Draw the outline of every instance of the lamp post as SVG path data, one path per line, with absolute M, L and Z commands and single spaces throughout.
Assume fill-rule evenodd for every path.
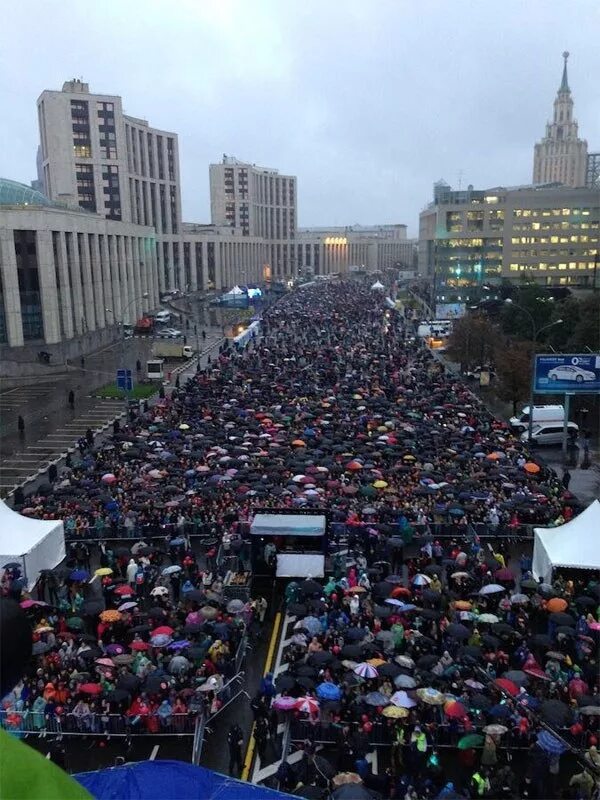
M 121 319 L 119 320 L 115 319 L 116 324 L 121 327 L 121 341 L 120 356 L 121 368 L 126 370 L 125 361 L 125 334 L 124 327 L 126 314 L 128 311 L 134 304 L 143 299 L 147 299 L 149 296 L 149 292 L 144 292 L 143 294 L 132 299 L 122 310 Z M 126 406 L 126 412 L 128 412 L 129 406 L 129 394 L 127 386 L 127 377 L 125 371 L 125 385 L 124 394 Z M 104 311 L 111 314 L 115 317 L 114 311 L 107 307 Z
M 533 423 L 534 390 L 535 388 L 535 354 L 537 341 L 540 334 L 544 331 L 555 326 L 563 323 L 563 319 L 559 319 L 545 325 L 538 329 L 535 319 L 528 309 L 515 303 L 509 298 L 504 302 L 521 311 L 529 318 L 532 328 L 532 340 L 533 348 L 531 366 L 530 389 L 529 408 L 528 431 L 528 444 L 531 446 Z

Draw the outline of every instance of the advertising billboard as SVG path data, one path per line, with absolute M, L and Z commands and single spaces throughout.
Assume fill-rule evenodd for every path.
M 464 316 L 466 312 L 466 304 L 457 302 L 455 303 L 438 303 L 435 308 L 436 314 L 436 319 L 455 319 Z
M 536 354 L 535 361 L 534 393 L 557 394 L 565 393 L 574 394 L 590 394 L 600 392 L 600 354 L 542 354 Z

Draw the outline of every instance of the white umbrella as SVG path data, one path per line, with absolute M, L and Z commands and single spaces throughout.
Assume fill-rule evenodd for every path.
M 363 662 L 358 664 L 353 670 L 354 673 L 362 678 L 371 679 L 378 677 L 378 672 L 376 668 L 366 662 Z
M 415 700 L 409 697 L 406 691 L 400 690 L 393 694 L 390 699 L 391 703 L 401 708 L 411 708 L 416 706 L 417 704 Z
M 505 587 L 493 583 L 484 586 L 480 589 L 479 594 L 483 596 L 487 595 L 506 591 Z

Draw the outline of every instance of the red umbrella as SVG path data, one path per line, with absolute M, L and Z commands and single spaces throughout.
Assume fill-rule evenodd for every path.
M 527 675 L 543 680 L 547 681 L 551 681 L 550 676 L 545 673 L 539 666 L 533 666 L 523 670 Z
M 467 710 L 464 705 L 460 702 L 456 701 L 450 701 L 445 707 L 445 712 L 446 716 L 456 719 L 464 718 L 468 714 Z
M 81 692 L 92 695 L 98 695 L 103 691 L 102 686 L 98 683 L 84 683 L 78 688 Z
M 297 700 L 296 704 L 296 708 L 300 711 L 308 713 L 313 715 L 317 715 L 319 711 L 319 706 L 318 702 L 314 697 L 310 696 L 306 696 Z
M 163 634 L 169 636 L 170 636 L 174 633 L 174 629 L 167 625 L 163 625 L 158 627 L 151 632 L 151 637 Z
M 149 649 L 150 645 L 143 641 L 133 641 L 130 645 L 130 649 L 137 651 L 145 651 Z
M 396 598 L 400 596 L 410 596 L 411 592 L 407 587 L 397 586 L 392 590 L 391 595 L 392 598 Z
M 513 696 L 516 696 L 519 692 L 519 687 L 513 682 L 507 679 L 503 678 L 499 678 L 494 682 L 497 686 Z
M 131 596 L 134 594 L 134 590 L 130 586 L 126 584 L 118 585 L 114 590 L 114 594 L 121 596 Z

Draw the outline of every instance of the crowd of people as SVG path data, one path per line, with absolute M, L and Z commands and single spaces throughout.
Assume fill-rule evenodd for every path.
M 572 708 L 582 696 L 597 701 L 597 586 L 526 588 L 527 576 L 512 575 L 499 551 L 490 561 L 475 531 L 520 533 L 526 523 L 559 524 L 576 514 L 577 502 L 554 473 L 533 459 L 519 440 L 416 340 L 410 310 L 387 309 L 381 294 L 360 283 L 335 281 L 293 292 L 263 314 L 260 337 L 246 348 L 222 347 L 218 356 L 184 385 L 131 419 L 104 442 L 86 447 L 54 481 L 25 500 L 20 512 L 32 518 L 62 518 L 74 548 L 70 572 L 46 574 L 43 599 L 20 598 L 35 624 L 36 663 L 5 706 L 12 715 L 41 714 L 32 721 L 71 715 L 84 730 L 91 717 L 103 726 L 113 711 L 125 714 L 131 726 L 173 724 L 205 703 L 217 703 L 218 676 L 227 682 L 243 627 L 256 613 L 249 603 L 226 604 L 212 549 L 200 555 L 188 536 L 198 533 L 234 545 L 242 562 L 249 524 L 256 508 L 327 509 L 335 552 L 327 586 L 298 587 L 289 607 L 298 606 L 299 629 L 289 655 L 289 674 L 304 679 L 306 711 L 313 723 L 334 722 L 344 741 L 341 766 L 354 769 L 361 747 L 350 746 L 346 726 L 363 742 L 382 716 L 394 742 L 395 783 L 407 793 L 434 790 L 421 784 L 435 774 L 434 789 L 441 779 L 431 759 L 439 731 L 465 755 L 472 751 L 460 744 L 465 736 L 482 736 L 483 752 L 497 754 L 504 734 L 492 730 L 500 726 L 546 753 L 538 738 L 544 733 L 523 710 L 523 693 L 532 707 L 565 709 L 560 728 L 579 725 L 592 760 L 597 717 Z M 487 755 L 474 790 L 485 795 L 504 768 Z M 90 538 L 100 541 L 100 571 L 91 579 L 90 552 L 83 543 Z M 325 710 L 317 693 L 320 685 L 336 686 L 341 694 Z M 6 593 L 20 592 L 18 571 L 4 570 Z M 420 554 L 405 566 L 404 547 L 418 534 Z M 298 692 L 295 683 L 286 689 L 275 682 L 276 703 Z M 133 548 L 113 545 L 116 535 L 136 538 Z M 539 797 L 540 770 L 530 776 Z M 505 672 L 518 674 L 518 681 L 505 679 Z M 578 679 L 586 691 L 569 688 Z M 547 610 L 560 600 L 560 612 Z

